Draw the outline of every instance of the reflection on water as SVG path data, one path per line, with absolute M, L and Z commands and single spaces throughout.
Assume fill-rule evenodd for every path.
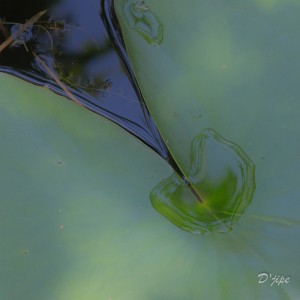
M 0 52 L 0 70 L 22 78 L 35 84 L 46 86 L 59 94 L 76 100 L 89 109 L 113 121 L 137 137 L 157 152 L 164 158 L 168 159 L 168 151 L 145 105 L 138 87 L 130 71 L 130 65 L 120 58 L 109 36 L 104 24 L 108 17 L 114 24 L 118 24 L 113 14 L 108 15 L 112 2 L 106 1 L 106 11 L 98 0 L 81 1 L 75 0 L 45 0 L 32 2 L 29 10 L 27 1 L 0 3 L 0 45 L 12 35 L 13 41 Z M 26 22 L 46 8 L 48 12 L 25 26 Z M 66 88 L 64 89 L 58 82 L 62 83 Z
M 129 26 L 133 29 L 146 40 L 149 44 L 153 46 L 157 46 L 161 44 L 163 40 L 163 25 L 160 21 L 158 17 L 153 13 L 145 1 L 126 0 L 124 4 L 124 13 Z
M 205 234 L 210 232 L 217 233 L 231 231 L 247 207 L 251 202 L 255 188 L 255 165 L 239 146 L 224 139 L 212 129 L 206 129 L 196 136 L 192 142 L 191 163 L 188 179 L 201 198 L 203 203 L 197 200 L 190 191 L 185 182 L 175 173 L 171 176 L 160 183 L 153 189 L 150 196 L 153 207 L 181 229 L 195 233 Z

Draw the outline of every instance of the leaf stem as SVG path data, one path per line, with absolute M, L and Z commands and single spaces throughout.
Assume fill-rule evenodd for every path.
M 204 202 L 203 200 L 194 187 L 187 177 L 184 174 L 175 160 L 171 154 L 170 152 L 169 155 L 168 162 L 173 169 L 177 174 L 184 182 L 189 189 L 190 191 L 196 199 L 197 200 L 202 204 L 204 204 Z

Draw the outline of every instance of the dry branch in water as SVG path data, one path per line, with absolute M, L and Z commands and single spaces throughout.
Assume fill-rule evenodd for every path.
M 27 28 L 31 26 L 41 18 L 48 10 L 44 10 L 42 11 L 41 11 L 36 14 L 20 27 L 20 29 L 9 36 L 7 38 L 0 46 L 0 53 L 7 47 L 12 43 L 13 43 L 18 35 L 23 32 L 26 31 Z M 44 67 L 49 76 L 57 83 L 70 99 L 81 106 L 83 106 L 81 102 L 75 97 L 61 81 L 58 77 L 37 54 L 33 51 L 32 52 L 32 53 L 36 60 L 38 60 L 40 64 Z M 0 31 L 2 27 L 3 26 L 1 21 L 0 24 Z M 27 48 L 24 42 L 24 45 L 27 51 L 29 50 Z
M 58 77 L 47 65 L 33 50 L 32 53 L 33 55 L 45 69 L 50 77 L 55 81 L 66 94 L 69 98 L 79 105 L 84 107 L 82 103 L 70 92 L 66 86 Z
M 21 26 L 20 30 L 19 30 L 15 32 L 6 39 L 0 46 L 0 52 L 1 52 L 12 43 L 13 43 L 16 38 L 20 33 L 24 31 L 29 27 L 31 26 L 47 12 L 49 10 L 44 10 L 39 12 L 31 18 L 25 23 Z

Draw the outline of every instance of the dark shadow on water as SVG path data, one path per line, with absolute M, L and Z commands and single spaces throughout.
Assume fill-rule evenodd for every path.
M 115 47 L 112 34 L 108 35 L 106 27 L 111 22 L 110 33 L 117 20 L 112 11 L 111 3 L 107 1 L 91 1 L 86 2 L 82 1 L 71 0 L 69 1 L 44 1 L 16 2 L 1 1 L 0 8 L 0 44 L 11 34 L 18 32 L 11 44 L 0 53 L 0 71 L 12 74 L 35 84 L 47 87 L 59 94 L 68 97 L 65 91 L 59 86 L 44 65 L 63 83 L 82 105 L 96 113 L 109 119 L 131 133 L 153 149 L 165 159 L 169 157 L 168 151 L 148 111 L 135 79 L 125 51 L 121 57 Z M 47 13 L 23 31 L 22 27 L 25 22 L 43 9 L 48 9 Z

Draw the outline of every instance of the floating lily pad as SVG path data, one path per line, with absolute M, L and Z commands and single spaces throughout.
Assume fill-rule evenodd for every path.
M 299 223 L 300 197 L 299 180 L 300 126 L 299 119 L 300 103 L 297 98 L 300 93 L 298 80 L 300 42 L 298 29 L 300 25 L 300 6 L 298 1 L 224 1 L 172 1 L 149 0 L 144 2 L 163 24 L 164 32 L 163 40 L 159 46 L 151 47 L 128 23 L 128 17 L 124 11 L 125 0 L 116 0 L 115 5 L 122 27 L 125 43 L 148 108 L 171 152 L 188 180 L 190 176 L 194 155 L 191 150 L 193 139 L 206 128 L 211 128 L 223 138 L 241 149 L 255 166 L 255 180 L 256 188 L 252 200 L 232 231 L 219 235 L 216 239 L 222 252 L 217 254 L 218 267 L 213 278 L 224 277 L 217 285 L 212 278 L 210 289 L 221 291 L 215 299 L 237 299 L 245 297 L 254 298 L 297 299 L 299 295 L 300 269 L 294 264 L 299 260 L 300 246 Z M 155 205 L 167 205 L 158 209 L 182 227 L 187 223 L 194 229 L 196 225 L 191 223 L 190 203 L 200 206 L 182 186 L 177 177 L 171 177 L 157 186 L 152 195 Z M 207 157 L 196 167 L 200 169 L 209 164 L 212 174 L 225 174 L 224 163 L 221 151 L 213 151 L 211 146 L 220 144 L 208 138 L 212 142 Z M 259 284 L 256 276 L 261 272 L 294 277 L 294 283 L 282 285 L 276 290 L 269 284 Z M 222 199 L 217 192 L 219 188 L 226 194 L 231 190 L 233 180 L 214 190 L 208 181 L 198 180 L 195 189 L 198 195 L 212 196 Z M 206 284 L 198 283 L 201 288 L 190 298 L 199 299 L 202 295 L 201 291 Z M 248 255 L 239 248 L 239 243 L 249 250 Z M 215 208 L 223 209 L 224 202 L 216 203 Z M 260 261 L 267 264 L 261 271 Z M 202 241 L 205 245 L 208 241 L 202 235 Z M 198 279 L 206 271 L 199 271 Z M 208 247 L 209 254 L 216 249 Z M 226 161 L 230 166 L 230 159 L 227 155 Z M 197 227 L 202 222 L 198 219 Z M 192 213 L 199 212 L 193 208 Z
M 191 1 L 188 6 L 184 1 L 149 1 L 145 3 L 164 25 L 164 39 L 159 46 L 153 47 L 129 25 L 120 11 L 119 15 L 128 48 L 144 95 L 166 141 L 185 173 L 189 174 L 193 157 L 191 149 L 192 139 L 206 128 L 212 128 L 227 141 L 239 146 L 256 166 L 256 189 L 252 200 L 234 230 L 220 235 L 194 235 L 178 228 L 154 210 L 149 199 L 150 191 L 173 172 L 166 162 L 134 138 L 111 123 L 45 90 L 4 75 L 0 75 L 1 137 L 1 227 L 0 275 L 1 295 L 4 299 L 46 300 L 151 299 L 177 300 L 220 299 L 298 299 L 300 292 L 299 263 L 299 167 L 299 88 L 298 79 L 300 42 L 298 35 L 300 7 L 298 1 Z M 265 272 L 290 278 L 289 283 L 271 285 L 270 281 L 260 284 L 258 275 Z

